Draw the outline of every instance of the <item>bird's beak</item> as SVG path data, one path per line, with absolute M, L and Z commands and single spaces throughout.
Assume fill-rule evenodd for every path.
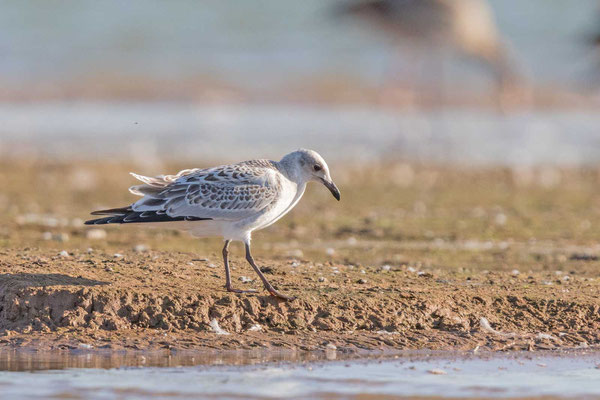
M 324 185 L 325 186 L 329 189 L 333 196 L 339 201 L 340 199 L 340 191 L 332 180 L 328 180 L 323 178 L 321 180 Z

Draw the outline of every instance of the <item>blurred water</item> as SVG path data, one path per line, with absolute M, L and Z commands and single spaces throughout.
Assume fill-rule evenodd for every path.
M 347 77 L 373 83 L 379 83 L 395 57 L 391 42 L 366 24 L 335 20 L 331 9 L 342 0 L 330 0 L 229 2 L 181 0 L 168 2 L 135 0 L 124 2 L 119 1 L 69 0 L 51 2 L 40 0 L 23 2 L 0 0 L 0 83 L 14 85 L 47 84 L 51 81 L 65 82 L 81 79 L 101 80 L 105 77 L 115 75 L 135 78 L 146 76 L 174 80 L 190 77 L 206 76 L 257 89 L 287 81 L 300 81 L 305 77 L 326 76 Z M 535 81 L 554 84 L 577 81 L 592 64 L 585 43 L 597 22 L 597 0 L 592 0 L 490 0 L 499 28 L 524 73 Z M 468 81 L 486 73 L 480 67 L 463 63 L 456 72 L 460 81 Z
M 578 165 L 600 162 L 600 114 L 590 111 L 526 111 L 504 115 L 492 111 L 444 110 L 418 112 L 384 109 L 365 106 L 325 106 L 273 104 L 253 105 L 202 105 L 190 103 L 99 103 L 75 102 L 0 104 L 0 155 L 4 157 L 25 155 L 50 157 L 85 158 L 124 157 L 145 165 L 172 159 L 195 161 L 234 160 L 262 157 L 277 159 L 283 154 L 300 147 L 315 148 L 328 159 L 339 161 L 381 159 L 447 162 L 466 164 L 528 165 L 535 164 Z
M 462 163 L 578 165 L 600 161 L 600 117 L 593 109 L 533 110 L 503 114 L 485 109 L 397 110 L 350 104 L 291 104 L 285 95 L 288 87 L 303 87 L 303 78 L 329 84 L 337 78 L 358 84 L 358 96 L 363 83 L 379 89 L 389 82 L 391 69 L 414 62 L 368 25 L 331 17 L 338 0 L 232 2 L 180 0 L 167 2 L 134 0 L 128 2 L 81 0 L 15 2 L 0 0 L 0 99 L 0 156 L 77 157 L 81 158 L 126 157 L 150 165 L 161 159 L 234 160 L 258 157 L 276 158 L 296 147 L 313 147 L 334 161 L 381 158 Z M 501 32 L 524 74 L 535 82 L 549 85 L 580 84 L 600 65 L 585 43 L 597 22 L 597 0 L 541 0 L 490 0 Z M 151 94 L 153 99 L 188 97 L 212 86 L 250 89 L 238 98 L 224 89 L 219 104 L 205 102 L 115 101 L 122 88 L 126 98 Z M 476 63 L 455 59 L 447 68 L 452 71 L 452 84 L 464 91 L 473 84 L 491 83 L 486 70 Z M 72 102 L 64 99 L 71 84 L 79 87 Z M 143 88 L 154 85 L 147 78 L 160 80 L 159 90 L 146 92 Z M 108 100 L 101 102 L 84 101 L 85 93 Z M 47 103 L 35 96 L 54 92 Z M 186 89 L 186 82 L 201 82 L 198 87 Z
M 299 364 L 268 364 L 257 366 L 205 366 L 173 368 L 139 367 L 104 369 L 73 369 L 30 372 L 0 372 L 0 391 L 5 398 L 86 398 L 93 399 L 126 398 L 208 398 L 231 399 L 244 398 L 261 399 L 284 398 L 306 399 L 369 398 L 380 396 L 387 398 L 405 398 L 415 396 L 498 398 L 520 397 L 535 398 L 554 396 L 561 398 L 600 398 L 600 370 L 597 366 L 598 357 L 591 354 L 587 356 L 557 356 L 435 357 L 404 358 L 384 361 L 368 360 Z

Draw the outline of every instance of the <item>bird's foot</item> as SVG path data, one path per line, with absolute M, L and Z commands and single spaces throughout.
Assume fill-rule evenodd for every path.
M 273 296 L 283 300 L 290 301 L 294 300 L 297 297 L 289 296 L 285 295 L 280 293 L 277 291 L 272 287 L 266 287 L 267 291 Z
M 226 287 L 226 289 L 228 292 L 239 293 L 257 293 L 257 290 L 251 289 L 245 290 L 237 289 L 230 287 Z

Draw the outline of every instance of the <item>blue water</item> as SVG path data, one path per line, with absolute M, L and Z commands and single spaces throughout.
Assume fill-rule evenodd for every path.
M 83 79 L 94 80 L 109 76 L 155 77 L 173 80 L 189 77 L 209 77 L 249 87 L 275 86 L 284 80 L 301 82 L 304 77 L 332 76 L 363 80 L 367 83 L 378 83 L 395 56 L 391 42 L 366 24 L 334 20 L 332 10 L 341 0 L 327 0 L 238 2 L 181 0 L 168 2 L 69 0 L 57 2 L 38 0 L 24 2 L 0 0 L 0 75 L 3 83 L 24 85 Z M 490 0 L 499 29 L 524 74 L 535 82 L 549 84 L 581 81 L 582 73 L 595 65 L 590 58 L 585 42 L 596 28 L 598 7 L 597 0 Z M 486 74 L 480 66 L 462 63 L 457 76 L 464 80 Z
M 600 398 L 600 357 L 593 353 L 586 355 L 565 355 L 561 357 L 537 354 L 512 356 L 467 356 L 405 357 L 389 360 L 371 360 L 312 362 L 299 364 L 287 363 L 271 363 L 258 365 L 236 366 L 219 365 L 178 367 L 127 367 L 104 369 L 68 369 L 31 372 L 0 372 L 0 390 L 3 398 L 41 398 L 58 397 L 99 399 L 120 398 L 243 398 L 266 399 L 284 398 L 305 399 L 355 398 L 362 396 L 388 396 L 392 398 L 419 396 L 497 398 L 554 396 L 564 398 Z
M 528 165 L 533 164 L 580 165 L 600 162 L 600 115 L 592 111 L 558 110 L 517 112 L 504 115 L 492 111 L 446 110 L 417 112 L 348 105 L 298 105 L 276 104 L 243 105 L 146 102 L 148 103 L 59 102 L 0 104 L 0 156 L 36 155 L 45 157 L 88 158 L 124 157 L 144 165 L 159 167 L 161 160 L 178 159 L 193 163 L 265 157 L 275 159 L 298 147 L 314 148 L 331 161 L 390 159 L 395 160 L 448 162 L 468 164 Z

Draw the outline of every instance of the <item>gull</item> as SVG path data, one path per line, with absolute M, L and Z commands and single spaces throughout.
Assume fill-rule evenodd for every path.
M 245 244 L 246 259 L 260 278 L 266 290 L 273 296 L 286 300 L 294 299 L 277 291 L 266 278 L 256 264 L 251 253 L 251 236 L 253 231 L 268 227 L 286 214 L 298 203 L 305 191 L 307 183 L 312 181 L 319 182 L 326 186 L 336 199 L 340 201 L 340 192 L 331 177 L 327 163 L 316 151 L 300 149 L 286 155 L 279 161 L 260 159 L 203 169 L 186 169 L 174 175 L 163 175 L 151 177 L 130 173 L 144 184 L 129 187 L 129 192 L 144 197 L 128 206 L 91 212 L 92 215 L 103 215 L 104 217 L 87 221 L 86 225 L 117 224 L 145 224 L 185 230 L 197 237 L 222 236 L 225 242 L 222 250 L 227 291 L 237 293 L 256 292 L 252 290 L 240 290 L 232 288 L 228 257 L 230 241 L 241 241 Z

